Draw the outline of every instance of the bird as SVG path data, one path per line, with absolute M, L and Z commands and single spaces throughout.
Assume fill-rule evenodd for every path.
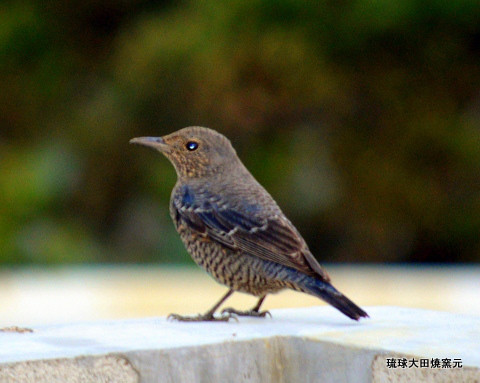
M 264 317 L 271 314 L 260 309 L 267 295 L 289 289 L 315 296 L 326 302 L 353 320 L 368 317 L 367 313 L 334 287 L 329 276 L 313 255 L 303 237 L 285 215 L 272 197 L 242 163 L 228 138 L 212 129 L 198 126 L 190 126 L 161 137 L 138 137 L 131 139 L 130 143 L 152 148 L 163 154 L 173 165 L 177 174 L 177 181 L 172 191 L 170 201 L 170 215 L 184 245 L 194 261 L 219 283 L 228 287 L 227 293 L 207 312 L 195 316 L 169 315 L 168 319 L 182 321 L 227 321 L 238 316 Z M 214 315 L 219 308 L 234 292 L 247 293 L 258 298 L 256 305 L 250 310 L 223 309 L 219 317 Z

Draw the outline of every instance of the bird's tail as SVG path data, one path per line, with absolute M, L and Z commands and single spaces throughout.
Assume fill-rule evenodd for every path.
M 307 277 L 300 283 L 296 283 L 299 289 L 304 292 L 317 297 L 323 300 L 337 309 L 345 315 L 354 320 L 358 320 L 363 317 L 369 317 L 367 313 L 358 306 L 329 283 L 325 282 L 313 277 Z

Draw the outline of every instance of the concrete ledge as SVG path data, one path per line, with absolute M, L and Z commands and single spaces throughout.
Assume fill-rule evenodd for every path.
M 272 311 L 273 318 L 240 318 L 239 322 L 219 323 L 185 323 L 167 322 L 165 318 L 73 324 L 37 327 L 33 333 L 0 333 L 0 382 L 226 382 L 408 382 L 480 382 L 480 318 L 441 312 L 390 307 L 367 307 L 371 318 L 357 323 L 345 318 L 330 307 L 321 307 Z M 420 359 L 429 360 L 429 367 L 416 367 Z M 431 359 L 439 359 L 440 367 L 431 368 Z M 452 367 L 448 368 L 442 359 L 450 359 Z M 395 360 L 395 368 L 386 364 Z

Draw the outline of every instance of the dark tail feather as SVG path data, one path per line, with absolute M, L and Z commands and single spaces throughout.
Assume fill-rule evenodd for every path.
M 363 317 L 369 317 L 369 315 L 348 298 L 338 291 L 330 284 L 310 277 L 307 283 L 301 286 L 304 290 L 304 291 L 321 299 L 328 303 L 353 320 L 358 320 Z

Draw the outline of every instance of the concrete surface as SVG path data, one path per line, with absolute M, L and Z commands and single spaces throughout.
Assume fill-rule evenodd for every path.
M 365 307 L 372 318 L 355 323 L 328 306 L 297 309 L 272 310 L 273 318 L 244 318 L 226 323 L 177 323 L 161 318 L 39 326 L 33 328 L 34 332 L 0 332 L 0 382 L 75 382 L 243 382 L 337 382 L 480 382 L 480 317 L 423 310 L 392 307 Z M 461 361 L 461 367 L 453 368 L 387 367 L 387 359 L 446 359 Z

